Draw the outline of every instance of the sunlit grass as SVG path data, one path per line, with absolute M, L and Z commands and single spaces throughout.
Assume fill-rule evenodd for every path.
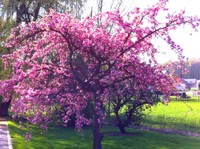
M 160 103 L 152 108 L 151 110 L 147 110 L 144 112 L 148 115 L 144 118 L 143 124 L 151 127 L 162 128 L 168 128 L 180 130 L 191 131 L 196 132 L 200 132 L 200 100 L 199 100 L 196 98 L 190 98 L 189 100 L 183 99 L 185 100 L 175 100 L 173 97 L 172 100 L 168 105 L 164 105 Z
M 31 126 L 33 133 L 33 137 L 30 142 L 26 142 L 22 135 L 27 131 L 25 127 L 20 130 L 17 123 L 9 121 L 9 127 L 12 139 L 14 149 L 92 149 L 92 137 L 91 128 L 88 127 L 83 129 L 83 133 L 79 133 L 75 132 L 73 128 L 55 127 L 50 127 L 48 133 L 41 135 L 39 127 Z M 108 132 L 113 131 L 118 132 L 118 129 L 113 127 L 107 127 L 102 131 L 105 133 L 104 138 L 102 143 L 104 149 L 186 149 L 190 148 L 195 149 L 199 149 L 200 143 L 200 138 L 195 138 L 176 135 L 170 135 L 162 134 L 140 130 L 128 129 L 129 132 L 133 132 L 133 135 L 123 136 L 110 136 Z
M 92 131 L 90 127 L 85 127 L 81 133 L 74 131 L 74 128 L 57 127 L 53 126 L 49 128 L 48 132 L 45 134 L 41 134 L 41 130 L 36 126 L 30 125 L 33 133 L 33 139 L 29 142 L 25 142 L 23 135 L 28 131 L 26 127 L 19 129 L 19 125 L 15 122 L 9 120 L 9 127 L 12 139 L 14 149 L 92 149 Z M 177 135 L 170 135 L 140 130 L 136 130 L 129 128 L 127 132 L 132 132 L 135 134 L 126 136 L 122 135 L 110 136 L 108 132 L 113 131 L 118 132 L 119 130 L 114 127 L 104 127 L 103 132 L 105 133 L 104 138 L 102 143 L 104 149 L 169 149 L 186 149 L 190 148 L 195 149 L 199 149 L 200 143 L 200 138 L 196 138 Z M 148 115 L 144 118 L 143 124 L 151 127 L 162 128 L 168 128 L 180 130 L 184 130 L 196 132 L 200 132 L 200 101 L 196 98 L 190 98 L 192 99 L 182 101 L 173 99 L 167 106 L 160 103 L 152 108 L 151 111 L 146 109 L 145 113 Z

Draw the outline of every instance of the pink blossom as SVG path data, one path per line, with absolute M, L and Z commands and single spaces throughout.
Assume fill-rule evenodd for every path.
M 32 123 L 36 124 L 40 124 L 42 128 L 47 129 L 46 125 L 52 121 L 52 116 L 55 115 L 62 119 L 64 126 L 70 120 L 70 116 L 76 114 L 76 126 L 79 130 L 84 124 L 89 125 L 92 121 L 86 118 L 83 111 L 90 100 L 93 104 L 92 109 L 98 124 L 103 121 L 104 115 L 102 107 L 106 104 L 113 90 L 117 91 L 118 96 L 123 97 L 123 90 L 127 90 L 131 93 L 136 93 L 142 90 L 144 91 L 149 89 L 162 91 L 167 97 L 173 90 L 174 79 L 168 74 L 162 71 L 169 69 L 171 66 L 164 67 L 158 64 L 155 55 L 158 51 L 152 42 L 152 39 L 162 37 L 169 45 L 174 52 L 178 55 L 180 62 L 184 60 L 182 53 L 182 48 L 173 41 L 170 35 L 170 31 L 173 31 L 179 27 L 187 24 L 196 29 L 200 22 L 199 18 L 193 17 L 187 17 L 183 16 L 184 12 L 173 14 L 169 14 L 166 18 L 166 22 L 160 22 L 156 18 L 160 11 L 168 11 L 165 7 L 167 0 L 160 0 L 157 4 L 142 11 L 140 8 L 136 8 L 127 15 L 128 20 L 121 15 L 119 11 L 102 13 L 92 18 L 87 18 L 82 21 L 72 18 L 67 14 L 63 14 L 52 11 L 38 22 L 33 22 L 28 25 L 23 26 L 19 26 L 13 29 L 10 36 L 7 40 L 6 46 L 15 49 L 12 54 L 3 56 L 4 62 L 7 66 L 11 64 L 13 73 L 10 79 L 0 81 L 0 93 L 4 98 L 9 100 L 14 93 L 11 110 L 15 113 L 14 117 L 20 116 L 25 117 Z M 145 62 L 140 56 L 148 55 L 149 62 Z M 121 89 L 121 84 L 126 84 L 131 81 L 133 85 L 124 85 L 125 87 Z M 97 18 L 101 18 L 102 22 L 98 26 L 96 22 Z M 31 135 L 27 133 L 25 138 L 30 139 Z M 110 32 L 108 28 L 112 23 L 113 27 Z M 59 110 L 60 114 L 56 114 Z M 148 20 L 148 23 L 143 22 Z

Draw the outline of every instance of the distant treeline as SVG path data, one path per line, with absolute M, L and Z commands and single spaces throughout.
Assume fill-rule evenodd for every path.
M 187 78 L 185 79 L 190 78 L 194 78 L 200 80 L 200 59 L 190 59 L 192 60 L 187 60 L 189 61 L 185 62 L 186 71 L 187 69 L 188 73 L 180 76 L 182 77 L 180 78 Z M 175 74 L 180 75 L 180 70 L 177 70 L 176 68 L 175 73 Z

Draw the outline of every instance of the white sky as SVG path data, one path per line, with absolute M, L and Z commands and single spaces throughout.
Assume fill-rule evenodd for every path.
M 200 58 L 200 26 L 199 28 L 199 32 L 194 31 L 189 28 L 182 28 L 172 33 L 172 37 L 184 50 L 184 55 L 189 58 Z M 200 0 L 169 0 L 168 7 L 170 12 L 174 12 L 177 11 L 177 12 L 182 9 L 185 9 L 187 15 L 192 15 L 200 17 Z M 124 2 L 122 6 L 121 7 L 123 10 L 125 7 L 125 11 L 128 11 L 135 7 L 139 7 L 144 8 L 148 6 L 149 4 L 150 6 L 159 0 L 123 0 Z M 175 59 L 174 54 L 170 52 L 168 53 L 163 52 L 163 54 L 158 55 L 159 62 L 163 63 L 170 60 L 174 60 Z M 89 0 L 86 10 L 91 10 L 91 7 L 93 7 L 93 12 L 94 14 L 96 9 L 97 10 L 96 5 L 98 0 Z M 112 0 L 104 0 L 104 4 L 103 11 L 106 11 L 110 9 L 110 3 Z M 161 42 L 157 45 L 163 48 L 167 48 L 166 44 L 165 44 Z M 190 36 L 190 31 L 194 32 L 192 36 Z M 114 0 L 116 2 L 119 0 Z

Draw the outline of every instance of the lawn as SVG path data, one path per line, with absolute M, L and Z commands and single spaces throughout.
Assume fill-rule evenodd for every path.
M 13 121 L 9 121 L 9 127 L 13 143 L 13 149 L 88 149 L 92 148 L 92 143 L 91 128 L 88 127 L 84 129 L 82 133 L 75 132 L 73 128 L 55 127 L 50 127 L 47 134 L 40 134 L 40 130 L 36 126 L 31 126 L 33 134 L 33 139 L 29 142 L 25 142 L 23 135 L 26 131 L 25 126 L 23 129 L 19 129 L 19 125 Z M 199 149 L 200 143 L 200 138 L 187 137 L 183 136 L 162 134 L 140 130 L 128 129 L 129 132 L 133 132 L 134 134 L 126 136 L 112 136 L 108 134 L 108 131 L 113 131 L 117 132 L 118 129 L 111 127 L 107 127 L 103 130 L 105 133 L 102 145 L 104 149 L 186 149 L 190 148 L 195 149 Z
M 25 142 L 23 135 L 27 130 L 25 126 L 23 129 L 19 129 L 19 125 L 15 122 L 9 120 L 9 127 L 13 143 L 13 148 L 16 149 L 88 149 L 92 148 L 92 137 L 91 128 L 89 127 L 84 128 L 82 132 L 78 133 L 79 132 L 74 131 L 74 128 L 57 127 L 53 126 L 49 128 L 48 134 L 41 134 L 39 128 L 31 125 L 33 136 L 32 140 L 29 142 Z M 105 133 L 104 138 L 102 143 L 104 149 L 186 149 L 190 148 L 195 149 L 199 149 L 200 143 L 200 138 L 189 137 L 177 135 L 161 134 L 159 133 L 141 130 L 136 130 L 129 127 L 128 131 L 134 133 L 128 136 L 118 135 L 109 135 L 108 131 L 118 132 L 118 129 L 113 127 L 104 127 L 103 132 Z M 149 109 L 144 112 L 148 115 L 144 118 L 143 125 L 158 128 L 169 128 L 179 130 L 191 131 L 196 132 L 200 132 L 200 101 L 195 98 L 192 98 L 187 101 L 175 100 L 173 97 L 172 100 L 168 105 L 164 105 L 160 103 L 155 106 L 150 110 Z
M 182 130 L 196 132 L 200 132 L 200 100 L 197 100 L 199 99 L 193 97 L 188 100 L 184 99 L 185 100 L 178 100 L 178 101 L 173 98 L 172 97 L 172 101 L 167 105 L 164 105 L 160 103 L 152 108 L 151 110 L 146 110 L 145 113 L 147 114 L 145 118 L 144 117 L 143 125 L 144 125 L 157 128 L 169 128 L 178 130 Z

